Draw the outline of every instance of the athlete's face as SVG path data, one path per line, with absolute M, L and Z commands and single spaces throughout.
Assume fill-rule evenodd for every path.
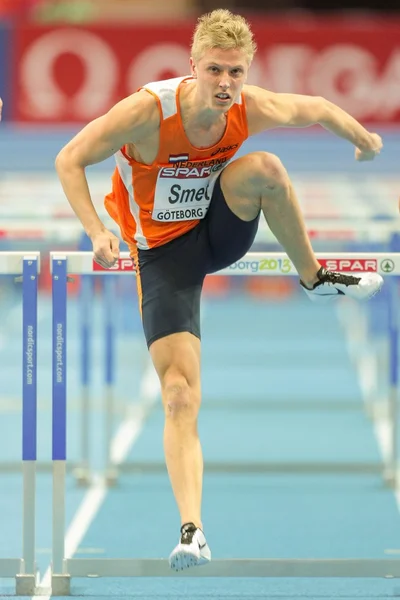
M 226 111 L 236 101 L 240 94 L 243 86 L 246 80 L 249 66 L 244 51 L 237 49 L 223 50 L 216 47 L 205 52 L 201 59 L 196 62 L 191 58 L 191 64 L 192 74 L 197 80 L 198 91 L 204 101 L 212 108 L 221 108 Z

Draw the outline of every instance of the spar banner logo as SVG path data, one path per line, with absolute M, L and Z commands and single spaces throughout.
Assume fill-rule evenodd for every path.
M 390 259 L 383 259 L 381 262 L 380 266 L 382 271 L 385 273 L 390 273 L 394 271 L 395 266 L 394 262 Z
M 377 259 L 332 259 L 318 259 L 318 262 L 325 268 L 332 271 L 349 272 L 375 272 L 378 270 Z
M 93 271 L 97 272 L 101 271 L 102 272 L 136 272 L 136 265 L 135 261 L 131 258 L 119 258 L 115 265 L 107 269 L 98 264 L 94 259 L 93 262 Z

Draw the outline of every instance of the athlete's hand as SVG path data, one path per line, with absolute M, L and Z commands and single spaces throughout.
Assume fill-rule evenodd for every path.
M 91 236 L 91 240 L 93 245 L 94 259 L 98 264 L 107 269 L 112 267 L 117 261 L 119 257 L 119 246 L 120 242 L 117 236 L 116 236 L 111 232 L 105 229 Z
M 379 154 L 383 146 L 382 138 L 376 133 L 372 133 L 371 136 L 370 148 L 365 148 L 361 149 L 356 147 L 355 153 L 355 157 L 357 161 L 367 161 L 374 160 L 375 156 Z

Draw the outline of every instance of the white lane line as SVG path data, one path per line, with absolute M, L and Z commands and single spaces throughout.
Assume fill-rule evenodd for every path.
M 365 349 L 372 345 L 365 328 L 365 312 L 351 303 L 347 305 L 338 303 L 337 310 L 338 317 L 344 332 L 348 353 L 354 362 L 364 402 L 366 407 L 375 400 L 375 405 L 378 403 L 380 391 L 378 385 L 378 369 L 377 356 L 372 347 L 369 351 Z M 373 418 L 372 421 L 374 433 L 383 463 L 387 464 L 390 458 L 391 438 L 391 425 L 389 421 L 388 416 L 381 412 L 380 418 Z M 394 491 L 399 511 L 400 511 L 400 490 Z
M 89 528 L 104 500 L 107 492 L 107 488 L 103 479 L 97 476 L 93 478 L 93 482 L 87 491 L 67 531 L 65 541 L 65 557 L 68 558 L 72 557 Z M 46 591 L 47 595 L 36 595 L 32 598 L 51 598 L 51 569 L 49 566 L 38 586 L 40 592 Z
M 127 417 L 120 427 L 111 443 L 110 456 L 112 463 L 117 465 L 123 463 L 129 453 L 133 443 L 138 436 L 145 420 L 160 396 L 160 386 L 157 374 L 149 358 L 149 360 L 142 378 L 139 391 L 139 402 L 132 407 Z
M 140 386 L 139 400 L 133 411 L 126 420 L 121 423 L 112 441 L 112 458 L 117 464 L 121 464 L 127 457 L 133 445 L 138 438 L 143 428 L 146 419 L 159 398 L 160 392 L 159 381 L 153 366 L 149 358 Z M 108 488 L 102 477 L 96 476 L 86 493 L 66 533 L 65 546 L 65 558 L 71 558 L 78 548 L 106 498 Z M 38 599 L 47 600 L 51 599 L 51 567 L 49 566 L 38 585 L 38 594 L 32 596 L 32 600 Z

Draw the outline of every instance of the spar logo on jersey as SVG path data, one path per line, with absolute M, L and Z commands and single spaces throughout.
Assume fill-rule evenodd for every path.
M 318 262 L 325 268 L 331 271 L 348 272 L 377 272 L 378 267 L 376 259 L 344 259 L 336 259 L 318 259 Z
M 194 162 L 192 161 L 182 165 L 182 161 L 172 166 L 160 167 L 158 179 L 176 179 L 180 180 L 193 179 L 204 179 L 221 170 L 227 164 L 228 160 L 225 156 L 224 158 Z
M 212 167 L 208 166 L 200 167 L 180 167 L 173 166 L 175 167 L 162 167 L 159 172 L 159 179 L 199 179 L 209 177 L 212 171 Z M 221 168 L 219 165 L 219 169 Z

